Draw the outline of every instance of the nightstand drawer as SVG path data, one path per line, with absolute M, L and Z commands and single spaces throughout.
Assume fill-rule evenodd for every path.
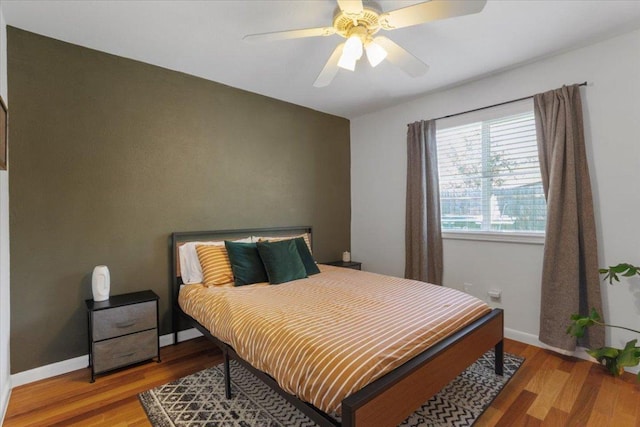
M 94 371 L 98 373 L 125 366 L 138 362 L 154 358 L 158 355 L 158 340 L 157 329 L 154 329 L 99 342 L 93 343 L 93 349 Z
M 93 313 L 93 340 L 98 341 L 157 327 L 156 308 L 156 301 L 149 301 L 138 304 L 134 304 L 97 311 Z

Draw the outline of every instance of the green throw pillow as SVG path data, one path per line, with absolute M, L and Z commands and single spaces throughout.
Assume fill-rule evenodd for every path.
M 306 272 L 308 276 L 320 273 L 320 271 L 305 241 L 302 237 L 294 238 L 295 243 L 301 259 L 304 265 Z
M 273 242 L 258 242 L 256 245 L 271 284 L 278 284 L 307 277 L 306 270 L 293 239 Z
M 264 266 L 255 243 L 245 243 L 225 241 L 225 244 L 231 265 L 234 277 L 235 286 L 240 286 L 268 281 L 268 277 Z

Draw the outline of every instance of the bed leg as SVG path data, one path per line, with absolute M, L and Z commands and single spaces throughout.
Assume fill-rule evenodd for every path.
M 230 360 L 229 356 L 228 351 L 225 350 L 223 353 L 224 353 L 224 365 L 225 387 L 225 396 L 228 400 L 232 398 L 231 390 L 230 369 Z
M 500 342 L 495 345 L 494 354 L 495 352 L 495 373 L 502 376 L 503 374 L 504 354 L 504 350 L 503 348 L 504 344 L 502 339 Z

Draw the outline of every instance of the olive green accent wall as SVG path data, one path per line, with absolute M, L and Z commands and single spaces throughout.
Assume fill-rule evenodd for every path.
M 169 290 L 169 236 L 174 231 L 301 225 L 314 226 L 314 254 L 319 262 L 338 258 L 350 245 L 350 125 L 348 120 L 195 77 L 51 39 L 14 28 L 8 28 L 8 81 L 11 100 L 10 229 L 11 257 L 11 360 L 14 373 L 87 354 L 87 329 L 84 299 L 91 298 L 91 272 L 95 265 L 106 264 L 110 267 L 112 295 L 151 288 L 160 296 L 161 334 L 170 333 Z

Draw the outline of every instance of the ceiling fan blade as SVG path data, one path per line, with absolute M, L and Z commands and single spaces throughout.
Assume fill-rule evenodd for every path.
M 387 52 L 386 60 L 387 60 L 404 71 L 404 72 L 413 77 L 418 77 L 423 75 L 428 71 L 429 66 L 403 48 L 398 45 L 386 37 L 380 36 L 374 39 L 373 41 L 383 47 Z
M 280 40 L 302 38 L 310 37 L 327 36 L 335 34 L 336 32 L 335 28 L 331 27 L 320 27 L 314 28 L 273 32 L 247 35 L 243 37 L 243 41 L 252 42 L 275 41 Z
M 341 10 L 347 15 L 353 15 L 357 16 L 361 14 L 364 10 L 363 4 L 362 0 L 337 0 L 338 5 Z
M 345 43 L 340 43 L 336 48 L 331 55 L 313 85 L 313 86 L 318 87 L 324 87 L 330 84 L 332 80 L 333 80 L 339 69 L 338 64 L 340 58 L 342 54 Z
M 458 0 L 454 1 L 446 0 L 433 0 L 380 14 L 380 23 L 382 27 L 387 30 L 391 30 L 420 24 L 433 21 L 459 16 L 478 13 L 483 10 L 487 0 Z

